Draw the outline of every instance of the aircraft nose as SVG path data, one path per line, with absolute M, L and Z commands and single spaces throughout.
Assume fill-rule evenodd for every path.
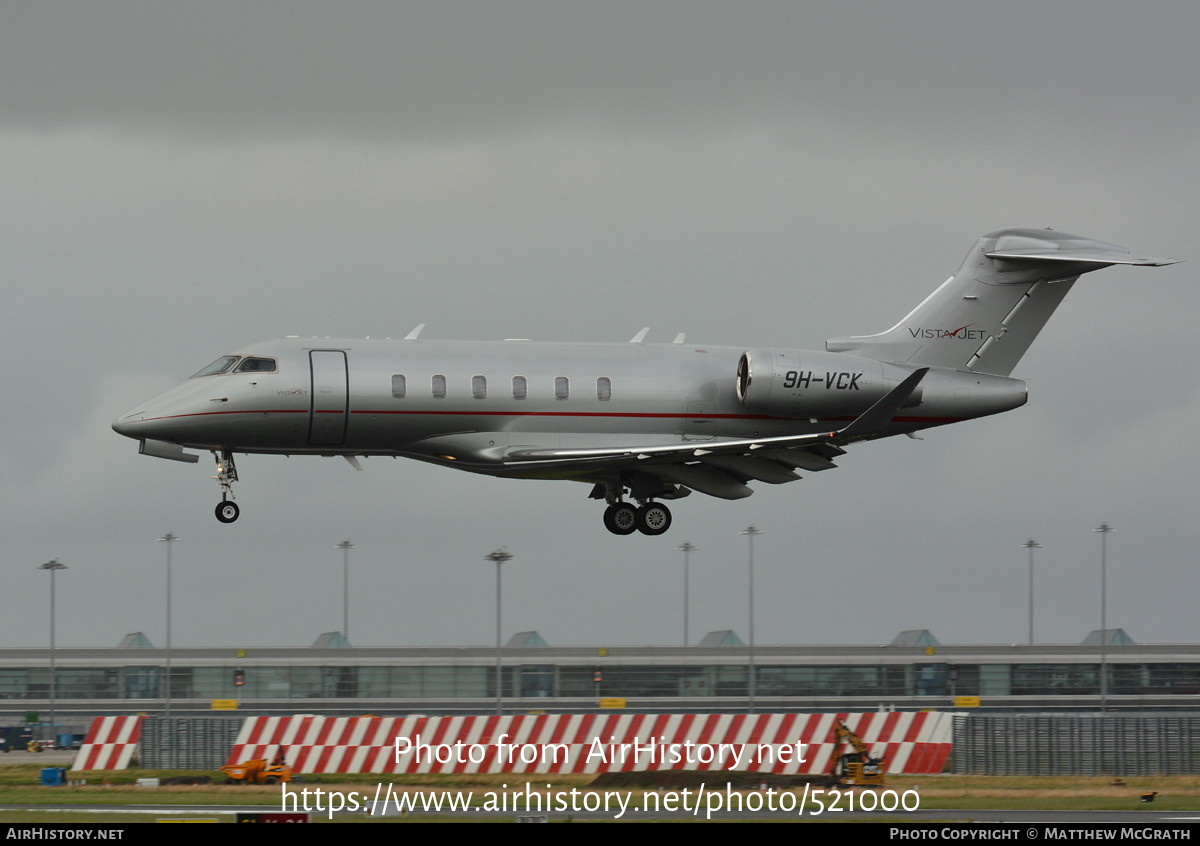
M 136 412 L 131 412 L 120 416 L 113 421 L 112 428 L 117 433 L 130 438 L 139 438 L 142 436 L 135 432 L 137 422 L 139 418 Z

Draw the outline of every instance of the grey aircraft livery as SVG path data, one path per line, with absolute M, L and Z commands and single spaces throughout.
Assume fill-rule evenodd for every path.
M 644 329 L 628 343 L 457 342 L 420 340 L 423 323 L 401 340 L 286 339 L 256 344 L 222 356 L 181 384 L 123 414 L 112 425 L 118 433 L 137 440 L 144 455 L 189 462 L 199 459 L 184 448 L 212 451 L 222 495 L 215 514 L 222 523 L 237 520 L 235 453 L 341 456 L 359 470 L 358 456 L 406 457 L 492 476 L 580 481 L 591 485 L 591 498 L 605 501 L 604 524 L 612 533 L 660 535 L 671 526 L 667 502 L 698 492 L 726 499 L 747 497 L 751 481 L 779 484 L 830 468 L 853 442 L 892 436 L 1011 410 L 1027 402 L 1026 383 L 1008 376 L 1079 275 L 1115 264 L 1161 266 L 1176 260 L 1133 255 L 1121 247 L 1052 230 L 1004 229 L 980 238 L 956 273 L 892 328 L 880 334 L 828 340 L 824 351 L 710 346 L 686 343 L 646 344 Z

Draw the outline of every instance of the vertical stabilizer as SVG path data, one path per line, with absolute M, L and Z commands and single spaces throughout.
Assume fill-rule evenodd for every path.
M 825 345 L 830 352 L 848 352 L 882 361 L 1009 375 L 1063 298 L 1080 275 L 1115 264 L 1159 266 L 1177 262 L 1171 259 L 1137 256 L 1118 246 L 1051 230 L 1009 229 L 988 233 L 975 244 L 956 273 L 892 329 L 876 335 L 831 339 Z

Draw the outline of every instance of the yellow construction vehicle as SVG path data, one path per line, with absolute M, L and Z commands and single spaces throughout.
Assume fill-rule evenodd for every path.
M 869 748 L 863 741 L 840 720 L 836 720 L 834 728 L 837 736 L 837 744 L 829 777 L 830 786 L 875 787 L 883 786 L 885 771 L 883 758 L 871 756 Z M 849 743 L 853 748 L 854 752 L 841 752 L 843 743 Z
M 227 783 L 246 784 L 259 784 L 270 785 L 291 780 L 292 772 L 285 762 L 279 761 L 268 762 L 264 759 L 256 759 L 242 762 L 238 764 L 225 765 L 220 768 L 227 775 Z

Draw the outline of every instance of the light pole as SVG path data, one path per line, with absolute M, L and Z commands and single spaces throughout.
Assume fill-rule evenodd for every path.
M 349 612 L 348 608 L 349 574 L 348 556 L 350 550 L 356 547 L 348 539 L 338 544 L 336 548 L 343 550 L 343 626 L 342 633 L 344 638 L 348 641 L 350 636 L 349 629 Z
M 50 721 L 52 739 L 56 722 L 56 628 L 55 624 L 56 610 L 55 576 L 58 570 L 67 569 L 67 567 L 56 559 L 52 559 L 37 568 L 50 571 L 51 580 L 50 603 Z
M 755 707 L 756 684 L 755 673 L 755 645 L 754 610 L 754 537 L 763 533 L 752 525 L 738 533 L 748 537 L 748 606 L 749 628 L 748 671 L 748 713 L 753 714 Z
M 1028 642 L 1031 646 L 1034 642 L 1034 567 L 1033 569 L 1034 557 L 1033 550 L 1043 546 L 1030 537 L 1021 547 L 1028 549 L 1028 581 L 1029 603 L 1028 634 Z
M 503 688 L 501 638 L 501 564 L 514 557 L 503 547 L 485 556 L 485 560 L 493 561 L 496 566 L 496 631 L 495 635 L 496 653 L 496 716 L 502 715 L 502 692 Z
M 685 542 L 676 549 L 682 551 L 684 555 L 683 607 L 683 645 L 686 647 L 689 643 L 689 553 L 698 549 L 689 542 Z
M 170 532 L 155 540 L 167 543 L 166 614 L 165 667 L 164 690 L 164 718 L 170 718 L 171 680 L 171 641 L 172 625 L 171 618 L 172 554 L 172 544 L 182 539 Z
M 1103 523 L 1092 532 L 1101 533 L 1101 612 L 1100 635 L 1100 685 L 1101 713 L 1106 713 L 1107 705 L 1107 637 L 1106 614 L 1106 569 L 1107 535 L 1115 531 L 1107 523 Z

